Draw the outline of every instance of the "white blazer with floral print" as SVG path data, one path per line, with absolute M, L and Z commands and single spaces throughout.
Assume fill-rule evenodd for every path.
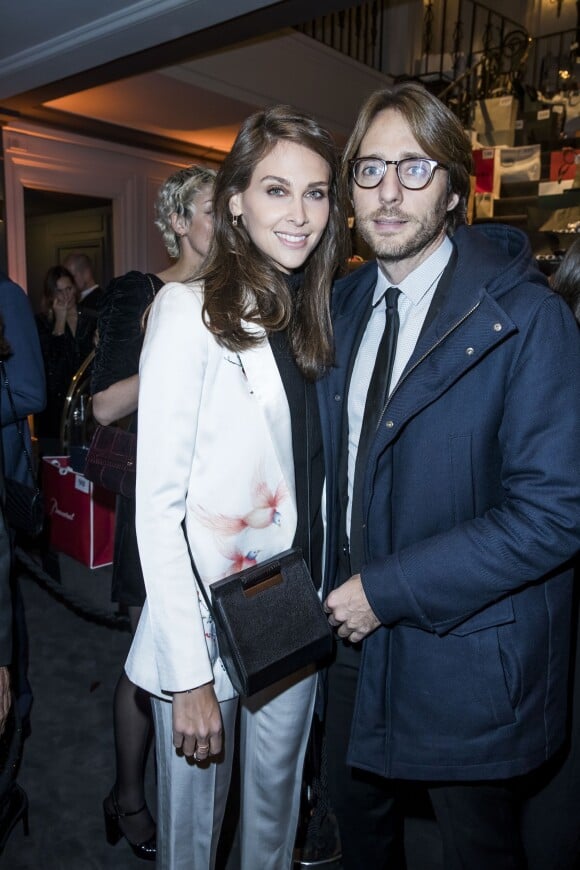
M 212 622 L 198 594 L 182 525 L 183 519 L 196 565 L 206 585 L 240 569 L 271 557 L 292 546 L 297 521 L 290 416 L 286 395 L 273 354 L 262 330 L 246 325 L 265 338 L 258 347 L 238 354 L 222 348 L 202 322 L 203 287 L 199 282 L 191 285 L 170 283 L 158 293 L 150 311 L 140 365 L 136 505 L 136 528 L 147 598 L 125 668 L 131 680 L 151 693 L 169 700 L 173 692 L 186 690 L 213 681 L 219 701 L 235 694 L 218 654 Z

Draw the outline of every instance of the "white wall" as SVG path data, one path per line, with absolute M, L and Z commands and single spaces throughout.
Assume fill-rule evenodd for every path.
M 28 188 L 102 197 L 113 201 L 114 274 L 119 275 L 131 269 L 155 271 L 166 264 L 166 256 L 159 233 L 153 222 L 153 205 L 158 188 L 165 178 L 178 168 L 188 164 L 183 158 L 131 148 L 26 123 L 13 123 L 2 130 L 5 162 L 6 229 L 8 269 L 12 278 L 27 290 L 24 199 L 23 188 Z

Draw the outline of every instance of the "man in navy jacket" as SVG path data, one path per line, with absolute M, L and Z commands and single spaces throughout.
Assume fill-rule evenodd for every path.
M 44 368 L 37 329 L 29 299 L 23 289 L 9 278 L 4 272 L 0 271 L 0 312 L 5 328 L 5 337 L 12 351 L 5 359 L 5 369 L 14 405 L 13 409 L 5 383 L 0 384 L 0 402 L 1 436 L 5 476 L 32 485 L 28 462 L 22 443 L 22 434 L 30 454 L 32 448 L 27 416 L 43 411 L 46 395 Z M 32 691 L 27 677 L 28 663 L 28 641 L 24 607 L 18 581 L 15 577 L 12 592 L 14 621 L 13 626 L 12 684 L 25 731 L 29 728 L 27 720 L 32 702 Z
M 560 747 L 565 735 L 572 575 L 569 564 L 580 542 L 580 345 L 574 319 L 534 266 L 525 234 L 503 225 L 465 226 L 471 159 L 471 144 L 454 115 L 418 83 L 406 82 L 373 94 L 363 107 L 345 152 L 345 168 L 358 230 L 377 257 L 337 284 L 332 302 L 337 364 L 319 387 L 328 466 L 327 612 L 337 631 L 337 656 L 328 676 L 327 736 L 331 800 L 339 820 L 345 870 L 395 867 L 399 845 L 396 781 L 421 782 L 427 786 L 442 837 L 445 870 L 526 867 L 519 834 L 516 779 L 541 765 Z M 398 288 L 396 346 L 391 378 L 382 401 L 365 403 L 386 318 L 384 298 L 388 287 Z

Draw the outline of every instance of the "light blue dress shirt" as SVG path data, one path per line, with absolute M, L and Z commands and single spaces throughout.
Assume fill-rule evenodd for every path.
M 398 300 L 399 328 L 396 351 L 389 391 L 389 396 L 398 382 L 413 352 L 441 276 L 452 254 L 453 245 L 446 235 L 440 246 L 398 285 L 391 285 L 379 265 L 377 280 L 372 302 L 373 310 L 360 344 L 351 377 L 348 398 L 348 501 L 346 521 L 347 533 L 350 539 L 351 507 L 355 468 L 367 394 L 378 349 L 385 326 L 385 306 L 381 302 L 389 286 L 397 286 L 401 292 Z

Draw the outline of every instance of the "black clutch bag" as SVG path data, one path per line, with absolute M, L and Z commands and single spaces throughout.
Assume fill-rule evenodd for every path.
M 5 478 L 5 503 L 6 519 L 9 526 L 15 530 L 20 531 L 31 537 L 36 537 L 41 533 L 44 521 L 44 508 L 43 497 L 38 487 L 32 487 L 10 478 Z
M 211 585 L 211 603 L 192 560 L 198 585 L 215 622 L 219 652 L 233 686 L 240 695 L 250 695 L 288 676 L 306 666 L 323 660 L 331 654 L 333 642 L 332 632 L 300 549 L 295 548 L 284 552 L 274 558 L 241 571 Z

